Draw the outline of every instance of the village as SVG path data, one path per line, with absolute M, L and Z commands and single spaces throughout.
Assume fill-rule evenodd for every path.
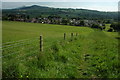
M 103 30 L 104 27 L 102 26 L 105 26 L 105 23 L 103 21 L 97 20 L 89 20 L 85 19 L 73 18 L 63 18 L 56 16 L 41 17 L 31 18 L 29 16 L 21 15 L 17 15 L 19 14 L 15 15 L 11 15 L 7 16 L 6 20 L 11 21 L 15 21 L 26 22 L 35 23 L 50 24 L 55 24 L 64 25 L 77 26 L 81 26 L 92 27 L 92 25 L 98 25 L 93 27 L 95 28 L 102 27 Z

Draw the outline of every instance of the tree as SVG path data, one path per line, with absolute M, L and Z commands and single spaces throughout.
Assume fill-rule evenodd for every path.
M 27 19 L 30 19 L 30 17 L 31 16 L 27 15 Z
M 92 24 L 91 28 L 94 28 L 102 30 L 102 28 L 97 24 Z
M 112 23 L 110 27 L 114 29 L 114 31 L 118 31 L 116 32 L 120 31 L 120 22 L 115 22 L 113 23 Z
M 68 24 L 68 20 L 67 19 L 63 19 L 62 22 L 63 25 L 67 25 Z
M 107 31 L 109 32 L 113 32 L 113 29 L 111 28 Z
M 95 24 L 92 24 L 91 28 L 99 28 L 99 25 Z
M 85 25 L 84 21 L 80 21 L 80 26 L 84 26 Z

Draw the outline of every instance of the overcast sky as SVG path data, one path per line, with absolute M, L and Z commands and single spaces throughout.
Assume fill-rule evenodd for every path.
M 50 7 L 61 8 L 78 8 L 89 9 L 101 11 L 118 11 L 118 4 L 119 0 L 2 0 L 2 8 L 4 9 L 8 9 L 20 7 L 25 6 L 37 5 Z
M 1 0 L 4 2 L 34 2 L 32 1 L 37 2 L 35 1 L 40 2 L 118 2 L 120 0 Z

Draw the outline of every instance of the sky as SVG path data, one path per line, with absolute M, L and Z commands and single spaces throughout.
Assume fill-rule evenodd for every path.
M 118 2 L 120 0 L 34 0 L 34 2 Z M 33 2 L 33 0 L 1 0 L 4 2 Z
M 58 8 L 72 8 L 76 9 L 77 8 L 82 9 L 80 8 L 85 9 L 95 10 L 102 11 L 118 11 L 118 4 L 119 0 L 2 0 L 2 8 L 4 9 L 19 8 L 17 7 L 28 6 L 35 5 L 44 6 Z

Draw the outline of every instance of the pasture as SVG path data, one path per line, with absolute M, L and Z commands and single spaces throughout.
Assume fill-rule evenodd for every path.
M 63 33 L 79 32 L 80 32 L 80 34 L 84 33 L 86 34 L 94 30 L 91 29 L 86 27 L 82 27 L 81 29 L 81 27 L 77 27 L 62 25 L 55 25 L 49 24 L 51 25 L 45 24 L 41 24 L 33 23 L 35 24 L 31 23 L 27 23 L 21 22 L 23 23 L 19 22 L 13 22 L 3 21 L 3 43 L 6 42 L 16 41 L 19 40 L 31 38 L 38 37 L 41 35 L 43 35 L 45 39 L 48 38 L 46 39 L 52 38 L 56 39 L 57 38 L 61 38 L 63 37 Z
M 3 57 L 3 77 L 10 78 L 116 78 L 120 76 L 120 73 L 118 72 L 119 68 L 118 59 L 118 40 L 114 37 L 118 36 L 116 32 L 109 32 L 97 30 L 86 27 L 79 27 L 62 25 L 42 24 L 34 23 L 14 22 L 3 21 L 3 43 L 21 40 L 27 39 L 31 39 L 28 41 L 23 41 L 23 43 L 17 43 L 18 47 L 16 48 L 9 49 L 4 50 L 3 55 L 3 56 L 6 55 L 10 54 L 14 52 L 19 52 L 6 57 Z M 39 52 L 39 36 L 43 34 L 44 45 L 43 43 L 44 50 L 43 52 Z M 70 34 L 72 33 L 76 33 L 80 34 L 78 36 L 74 36 L 73 40 L 71 42 L 71 38 Z M 63 40 L 63 34 L 66 33 L 66 40 Z M 12 47 L 12 44 L 8 44 L 6 45 L 11 45 Z M 20 44 L 25 44 L 24 46 Z M 108 29 L 108 24 L 107 27 Z

